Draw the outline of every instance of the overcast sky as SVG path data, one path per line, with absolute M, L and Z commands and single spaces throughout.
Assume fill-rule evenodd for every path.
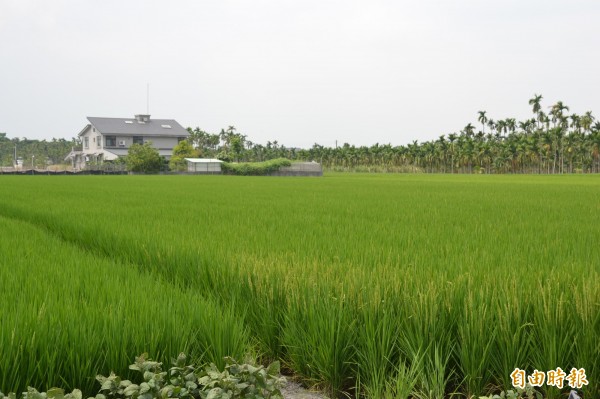
M 288 146 L 310 147 L 315 143 L 330 146 L 347 142 L 358 145 L 389 143 L 396 145 L 428 140 L 462 129 L 469 122 L 476 123 L 478 110 L 486 110 L 491 118 L 530 118 L 528 100 L 534 93 L 543 94 L 545 107 L 561 99 L 573 112 L 600 111 L 600 0 L 362 0 L 198 0 L 194 1 L 58 0 L 0 0 L 0 130 L 10 137 L 47 138 L 76 136 L 87 123 L 86 116 L 129 117 L 146 111 L 146 88 L 150 85 L 149 110 L 152 117 L 175 119 L 184 125 L 216 133 L 231 124 L 257 144 L 275 140 Z

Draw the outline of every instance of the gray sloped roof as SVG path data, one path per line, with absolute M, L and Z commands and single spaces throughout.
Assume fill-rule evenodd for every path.
M 151 119 L 144 123 L 140 123 L 134 118 L 114 118 L 92 117 L 87 117 L 88 121 L 102 134 L 141 135 L 146 136 L 170 136 L 185 137 L 189 136 L 189 132 L 185 129 L 176 121 L 172 119 Z M 161 125 L 167 125 L 171 128 L 166 128 Z M 133 123 L 125 123 L 130 120 Z

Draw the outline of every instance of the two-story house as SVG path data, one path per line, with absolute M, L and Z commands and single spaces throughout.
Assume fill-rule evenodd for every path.
M 139 114 L 132 118 L 116 118 L 86 117 L 89 122 L 78 135 L 82 144 L 82 151 L 72 151 L 64 160 L 70 160 L 74 168 L 79 169 L 85 167 L 87 163 L 101 163 L 105 161 L 112 161 L 127 155 L 129 147 L 134 144 L 143 144 L 150 141 L 153 147 L 157 149 L 160 155 L 169 160 L 173 149 L 180 141 L 184 140 L 189 136 L 189 132 L 173 119 L 152 119 L 146 114 Z

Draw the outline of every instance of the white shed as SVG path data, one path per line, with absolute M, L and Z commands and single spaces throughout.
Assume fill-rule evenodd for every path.
M 201 158 L 184 158 L 187 162 L 187 171 L 193 173 L 216 174 L 221 174 L 221 164 L 223 161 L 217 159 Z

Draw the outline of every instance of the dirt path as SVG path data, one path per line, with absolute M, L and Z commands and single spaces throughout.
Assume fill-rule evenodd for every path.
M 288 380 L 283 386 L 281 390 L 284 398 L 287 399 L 328 399 L 328 397 L 321 393 L 317 392 L 310 391 L 306 389 L 299 384 L 295 382 Z

